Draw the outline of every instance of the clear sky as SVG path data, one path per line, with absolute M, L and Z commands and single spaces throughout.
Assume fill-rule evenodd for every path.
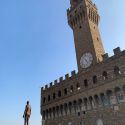
M 0 0 L 0 125 L 22 125 L 23 121 L 22 117 L 26 101 L 30 100 L 32 107 L 31 125 L 40 125 L 41 118 L 40 115 L 40 87 L 66 74 L 75 69 L 77 70 L 76 62 L 74 45 L 72 32 L 67 23 L 66 10 L 69 6 L 69 0 Z M 114 54 L 112 50 L 118 46 L 120 46 L 122 50 L 125 49 L 125 0 L 95 0 L 99 10 L 101 18 L 100 27 L 101 34 L 104 46 L 106 51 L 111 55 Z

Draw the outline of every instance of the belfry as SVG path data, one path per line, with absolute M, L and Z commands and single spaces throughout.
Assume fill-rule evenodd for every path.
M 93 65 L 97 63 L 102 61 L 102 55 L 104 55 L 104 50 L 101 39 L 98 27 L 99 22 L 99 18 L 98 11 L 94 3 L 93 5 L 92 2 L 87 0 L 83 0 L 79 1 L 75 0 L 71 0 L 71 6 L 69 10 L 67 12 L 68 18 L 68 22 L 73 31 L 76 53 L 78 68 L 80 70 L 82 70 L 82 68 L 88 68 L 91 64 Z

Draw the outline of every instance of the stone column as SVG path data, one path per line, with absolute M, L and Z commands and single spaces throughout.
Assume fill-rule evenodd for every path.
M 106 92 L 104 92 L 104 106 L 105 106 L 109 105 L 108 98 Z
M 75 104 L 73 107 L 74 108 L 73 113 L 76 114 L 76 113 L 77 108 Z
M 87 110 L 91 110 L 92 109 L 89 99 L 87 99 Z
M 77 112 L 80 112 L 81 110 L 81 105 L 79 103 L 77 106 Z
M 69 107 L 67 104 L 67 115 L 69 115 L 70 114 Z
M 51 117 L 53 120 L 53 112 L 51 112 Z
M 92 108 L 95 109 L 96 108 L 96 104 L 94 99 L 93 97 L 92 104 Z
M 98 107 L 103 107 L 103 103 L 100 95 L 98 95 L 99 102 Z
M 59 108 L 59 117 L 61 117 L 61 108 Z
M 61 116 L 64 116 L 64 109 L 62 109 L 62 112 Z
M 50 119 L 50 113 L 48 111 L 48 119 Z
M 63 115 L 66 116 L 66 109 L 64 107 L 63 111 Z
M 81 109 L 82 111 L 86 111 L 86 109 L 84 103 L 82 103 Z
M 45 114 L 45 120 L 47 120 L 46 113 Z
M 112 105 L 117 104 L 117 99 L 115 93 L 114 89 L 113 91 L 112 89 L 112 96 L 110 96 L 110 104 Z

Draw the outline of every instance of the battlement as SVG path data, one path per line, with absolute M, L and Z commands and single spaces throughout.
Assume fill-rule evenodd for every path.
M 71 5 L 71 8 L 67 10 L 67 14 L 68 22 L 69 26 L 73 29 L 77 26 L 79 26 L 79 24 L 83 21 L 84 21 L 88 18 L 94 23 L 97 25 L 99 24 L 99 20 L 100 18 L 95 4 L 94 4 L 90 1 L 89 0 L 87 5 L 83 5 L 86 4 L 82 1 L 76 6 L 78 7 L 72 7 Z M 84 8 L 86 8 L 83 6 L 86 6 L 90 9 L 85 10 Z
M 66 74 L 65 77 L 61 77 L 58 79 L 57 79 L 50 83 L 46 85 L 44 86 L 46 87 L 42 87 L 42 89 L 43 91 L 51 88 L 61 84 L 64 82 L 65 82 L 71 79 L 77 75 L 76 71 L 75 70 L 73 71 L 69 74 Z
M 102 55 L 103 59 L 103 62 L 109 59 L 110 59 L 121 56 L 121 55 L 125 55 L 125 50 L 121 51 L 120 47 L 116 47 L 118 48 L 113 49 L 114 55 L 110 57 L 109 57 L 108 53 L 104 53 L 106 54 Z
M 74 5 L 71 4 L 70 8 L 67 9 L 67 13 L 69 13 L 73 11 L 75 8 L 76 10 L 76 6 L 80 6 L 78 8 L 82 5 L 83 5 L 83 0 L 82 1 Z M 96 4 L 91 1 L 92 0 L 87 0 L 87 2 L 91 5 L 96 9 L 97 9 Z
M 65 77 L 61 77 L 58 79 L 57 79 L 50 83 L 41 88 L 43 90 L 41 91 L 45 91 L 49 89 L 50 89 L 59 85 L 63 85 L 62 84 L 67 82 L 69 80 L 75 77 L 76 75 L 77 77 L 78 72 L 77 74 L 75 70 L 73 71 L 69 74 L 66 74 Z M 109 57 L 108 53 L 107 53 L 103 55 L 102 54 L 103 60 L 103 61 L 99 63 L 103 63 L 109 60 L 111 60 L 123 55 L 125 55 L 125 50 L 123 51 L 121 51 L 120 47 L 118 47 L 113 50 L 114 54 L 113 56 Z

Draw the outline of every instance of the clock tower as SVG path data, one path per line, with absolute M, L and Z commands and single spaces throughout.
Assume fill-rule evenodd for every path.
M 85 69 L 90 67 L 95 64 L 100 62 L 103 60 L 102 55 L 104 55 L 104 50 L 101 39 L 98 26 L 99 22 L 99 16 L 98 11 L 95 4 L 93 4 L 91 0 L 70 0 L 70 9 L 67 10 L 68 22 L 68 23 L 72 29 L 73 30 L 75 47 L 76 51 L 77 63 L 79 72 L 80 71 L 85 70 Z

